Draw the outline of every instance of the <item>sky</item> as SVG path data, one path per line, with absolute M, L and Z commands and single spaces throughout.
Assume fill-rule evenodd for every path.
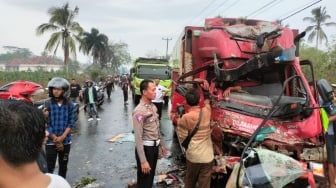
M 49 20 L 48 10 L 52 7 L 61 7 L 68 2 L 70 9 L 79 8 L 79 12 L 75 19 L 83 28 L 86 31 L 90 32 L 91 28 L 96 28 L 102 33 L 108 36 L 110 42 L 123 42 L 128 44 L 129 53 L 133 59 L 146 56 L 148 54 L 166 55 L 167 40 L 163 40 L 168 38 L 168 53 L 170 53 L 184 26 L 190 25 L 199 26 L 203 26 L 205 18 L 215 17 L 219 15 L 225 17 L 245 17 L 273 21 L 278 19 L 282 19 L 319 0 L 208 0 L 67 0 L 0 0 L 0 21 L 1 25 L 0 34 L 0 53 L 4 52 L 2 46 L 14 46 L 22 48 L 27 48 L 36 55 L 40 55 L 44 50 L 45 45 L 50 37 L 50 33 L 38 36 L 36 34 L 36 28 L 43 23 L 47 23 Z M 327 9 L 327 13 L 332 17 L 329 21 L 336 22 L 336 0 L 322 0 L 316 4 L 283 21 L 284 24 L 289 24 L 290 27 L 302 31 L 311 23 L 301 20 L 305 17 L 311 17 L 311 9 L 324 5 Z M 83 63 L 88 63 L 93 60 L 89 57 L 77 52 L 77 60 Z M 329 38 L 335 37 L 336 33 L 336 27 L 330 27 L 325 29 Z M 62 50 L 59 49 L 57 55 L 62 57 Z

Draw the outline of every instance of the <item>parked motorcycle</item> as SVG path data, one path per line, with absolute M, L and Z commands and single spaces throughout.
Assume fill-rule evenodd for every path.
M 45 91 L 41 85 L 37 83 L 29 81 L 19 80 L 7 84 L 1 87 L 0 88 L 0 99 L 7 100 L 20 100 L 25 102 L 31 104 L 40 109 L 47 108 L 48 99 L 40 99 L 41 98 L 43 98 L 44 91 Z M 78 118 L 79 109 L 79 105 L 78 103 L 74 103 L 76 114 L 76 121 Z M 38 97 L 40 100 L 36 100 Z
M 21 80 L 19 80 L 7 84 L 1 87 L 0 88 L 0 99 L 9 100 L 21 100 L 28 103 L 32 103 L 33 104 L 35 95 L 36 96 L 44 93 L 44 89 L 43 88 L 40 84 L 33 82 Z

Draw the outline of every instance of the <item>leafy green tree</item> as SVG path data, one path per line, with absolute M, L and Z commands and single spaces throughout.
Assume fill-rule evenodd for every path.
M 313 9 L 311 12 L 313 16 L 314 17 L 305 17 L 304 16 L 303 21 L 308 21 L 314 25 L 312 25 L 308 26 L 305 30 L 310 33 L 308 37 L 308 41 L 311 42 L 312 42 L 315 37 L 316 39 L 316 47 L 318 50 L 318 45 L 319 41 L 320 43 L 324 40 L 326 40 L 327 43 L 328 41 L 328 39 L 322 27 L 325 26 L 336 26 L 336 23 L 334 22 L 328 22 L 326 23 L 327 20 L 331 18 L 331 16 L 327 14 L 326 7 L 320 7 Z
M 127 64 L 131 62 L 131 58 L 130 54 L 128 50 L 128 46 L 127 44 L 123 42 L 118 42 L 120 43 L 110 43 L 108 47 L 105 51 L 104 55 L 104 59 L 106 63 L 105 65 L 109 70 L 110 68 L 113 73 L 117 73 L 120 66 L 123 65 Z
M 311 61 L 313 63 L 314 69 L 315 78 L 316 80 L 324 78 L 325 79 L 330 80 L 328 81 L 335 79 L 330 75 L 332 67 L 336 67 L 330 62 L 329 53 L 321 50 L 319 50 L 313 47 L 307 47 L 301 46 L 300 49 L 300 59 L 307 59 Z M 311 80 L 310 76 L 307 76 L 310 74 L 306 74 L 306 75 L 310 81 Z M 306 70 L 307 69 L 303 68 L 303 72 L 306 72 Z
M 45 47 L 45 51 L 46 50 L 50 52 L 54 50 L 54 54 L 56 54 L 58 48 L 61 43 L 62 48 L 64 52 L 64 63 L 66 66 L 68 65 L 70 53 L 76 58 L 76 42 L 80 43 L 81 39 L 80 37 L 83 31 L 83 30 L 79 23 L 74 21 L 75 16 L 78 14 L 79 8 L 76 6 L 74 10 L 70 10 L 67 2 L 64 6 L 60 7 L 51 7 L 48 11 L 50 18 L 48 23 L 44 23 L 37 27 L 36 31 L 37 35 L 41 35 L 48 31 L 53 32 L 50 38 Z
M 4 54 L 0 54 L 0 61 L 5 61 L 18 58 L 28 58 L 33 56 L 33 54 L 30 50 L 26 48 L 22 48 L 11 46 L 4 46 L 4 49 L 8 50 L 6 51 L 8 52 Z
M 84 32 L 83 35 L 82 42 L 79 49 L 83 51 L 84 54 L 89 54 L 91 51 L 91 55 L 93 56 L 93 64 L 97 64 L 99 60 L 100 62 L 101 60 L 101 58 L 104 52 L 108 47 L 108 37 L 104 34 L 99 33 L 99 30 L 95 28 L 91 28 L 91 33 L 88 32 Z

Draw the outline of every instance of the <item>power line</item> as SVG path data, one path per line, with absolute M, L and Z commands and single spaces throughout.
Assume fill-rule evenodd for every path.
M 216 7 L 215 6 L 215 10 L 214 8 L 210 13 L 210 14 L 207 14 L 209 15 L 205 17 L 209 17 L 210 15 L 212 13 L 220 8 L 227 2 L 229 1 L 227 0 L 226 0 L 220 4 Z M 203 19 L 202 17 L 203 20 L 201 20 L 197 23 L 199 23 L 204 21 L 204 17 Z
M 196 16 L 190 19 L 187 23 L 187 24 L 190 23 L 191 23 L 199 16 L 207 9 L 209 8 L 211 4 L 212 4 L 216 1 L 218 0 L 213 0 L 209 2 Z
M 192 22 L 197 18 L 206 10 L 215 2 L 218 0 L 211 0 L 213 1 L 209 1 L 209 3 L 197 14 L 195 15 L 197 16 L 192 17 L 186 22 L 182 25 L 180 26 L 183 28 L 187 25 L 193 25 Z M 177 30 L 173 33 L 181 32 L 179 31 L 181 30 Z M 180 27 L 178 28 L 180 29 Z
M 238 3 L 239 3 L 240 0 L 235 0 L 237 1 L 233 1 L 235 2 L 233 3 L 226 8 L 226 12 L 228 12 L 229 9 Z M 223 16 L 226 17 L 226 15 Z
M 273 2 L 275 3 L 271 5 L 267 8 L 269 9 L 264 9 L 264 10 L 257 12 L 259 13 L 254 14 L 254 17 L 261 14 L 262 13 L 266 11 L 271 9 L 273 7 L 279 4 L 280 3 L 282 2 L 280 1 L 275 0 L 278 2 Z
M 212 11 L 215 11 L 222 7 L 224 4 L 228 2 L 228 0 L 227 0 L 222 3 L 215 9 Z
M 277 17 L 276 21 L 277 20 L 279 20 L 283 17 L 287 15 L 288 15 L 296 10 L 297 10 L 303 6 L 305 6 L 315 1 L 316 0 L 314 0 L 310 1 L 311 2 L 304 4 L 306 5 L 300 5 L 300 6 L 293 9 L 289 10 L 286 12 Z
M 279 19 L 279 21 L 280 23 L 286 19 L 289 19 L 287 18 L 291 17 L 296 14 L 314 5 L 320 2 L 321 1 L 323 0 L 319 0 L 317 1 L 316 1 L 308 5 L 305 5 L 305 7 L 296 11 L 288 16 L 284 17 L 286 18 Z
M 245 17 L 249 17 L 260 11 L 265 8 L 278 1 L 278 0 L 273 1 L 275 0 L 271 0 L 270 2 L 260 8 L 259 8 L 248 15 Z

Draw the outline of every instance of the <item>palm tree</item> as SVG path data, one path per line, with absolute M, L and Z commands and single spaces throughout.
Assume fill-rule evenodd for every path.
M 87 32 L 84 32 L 83 35 L 82 42 L 79 49 L 83 51 L 84 54 L 89 54 L 91 51 L 91 54 L 93 58 L 93 64 L 97 64 L 98 62 L 98 60 L 102 60 L 101 58 L 105 50 L 107 49 L 108 45 L 108 37 L 104 34 L 99 33 L 99 30 L 95 28 L 91 28 L 91 33 Z
M 74 19 L 79 10 L 77 5 L 73 11 L 69 9 L 68 2 L 64 6 L 60 7 L 53 7 L 48 10 L 48 12 L 51 16 L 48 23 L 44 23 L 37 27 L 36 31 L 37 35 L 41 35 L 48 31 L 52 31 L 51 36 L 44 49 L 50 52 L 53 50 L 55 55 L 60 44 L 61 44 L 64 52 L 64 63 L 67 67 L 68 65 L 70 52 L 76 59 L 76 42 L 81 42 L 80 38 L 83 31 L 82 27 L 78 23 L 74 21 Z
M 308 37 L 308 41 L 312 42 L 312 41 L 316 36 L 316 47 L 318 50 L 318 45 L 319 41 L 321 43 L 322 40 L 326 40 L 327 43 L 328 41 L 328 39 L 325 33 L 322 28 L 322 26 L 335 26 L 336 24 L 335 22 L 330 22 L 326 23 L 327 20 L 331 18 L 331 16 L 327 14 L 326 7 L 320 8 L 322 7 L 320 7 L 313 9 L 311 12 L 313 16 L 314 17 L 307 17 L 303 18 L 303 21 L 308 21 L 314 25 L 308 26 L 305 30 L 306 32 L 310 32 L 309 36 Z

